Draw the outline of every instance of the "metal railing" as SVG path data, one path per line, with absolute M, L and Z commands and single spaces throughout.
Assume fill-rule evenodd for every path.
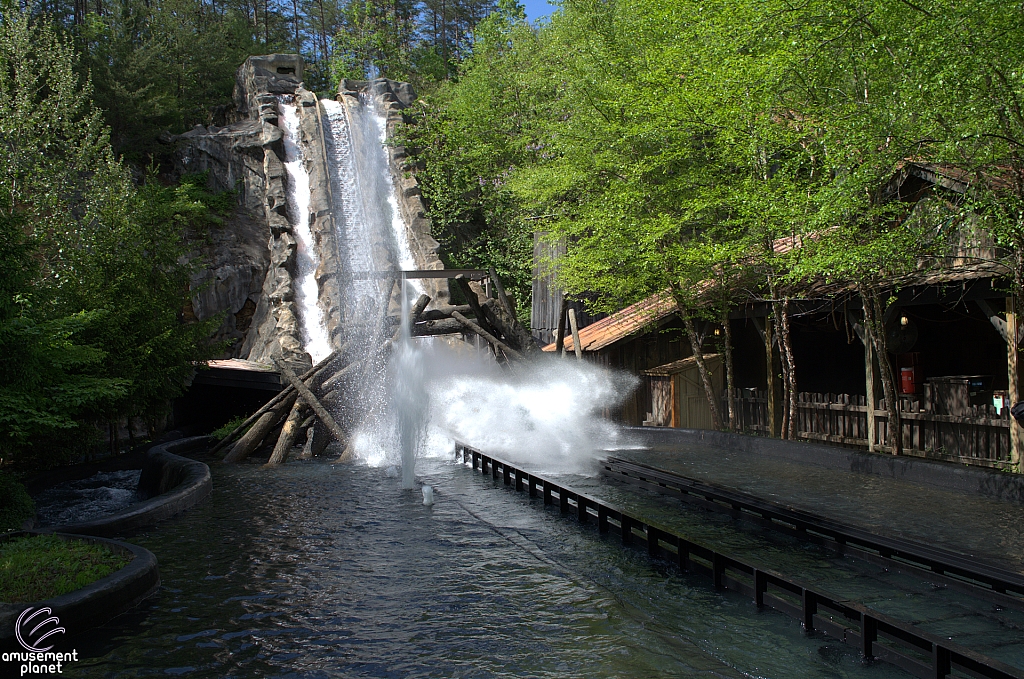
M 635 485 L 772 529 L 820 544 L 837 551 L 856 550 L 862 556 L 890 567 L 910 567 L 925 571 L 931 579 L 958 587 L 1015 608 L 1024 608 L 1024 575 L 998 568 L 969 557 L 908 540 L 882 536 L 798 510 L 781 506 L 734 490 L 721 488 L 707 483 L 635 462 L 609 457 L 602 464 L 602 474 L 609 478 Z
M 808 632 L 820 631 L 859 650 L 864 658 L 889 662 L 918 677 L 933 679 L 947 677 L 955 670 L 968 676 L 990 679 L 1024 679 L 1024 671 L 955 644 L 946 639 L 885 615 L 856 602 L 834 596 L 821 589 L 771 570 L 758 567 L 688 539 L 670 530 L 634 516 L 609 504 L 517 468 L 509 463 L 457 442 L 455 452 L 467 463 L 518 491 L 542 498 L 545 506 L 557 504 L 562 515 L 572 515 L 582 524 L 595 523 L 600 534 L 618 534 L 624 546 L 639 546 L 643 542 L 650 557 L 670 560 L 683 571 L 709 575 L 716 588 L 731 590 L 752 598 L 758 607 L 769 607 L 799 619 Z

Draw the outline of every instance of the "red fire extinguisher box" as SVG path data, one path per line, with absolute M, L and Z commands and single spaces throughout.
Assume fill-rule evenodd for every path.
M 923 375 L 920 366 L 920 353 L 918 352 L 899 354 L 897 357 L 897 363 L 899 367 L 900 381 L 900 394 L 917 394 L 920 390 L 920 386 L 923 381 Z

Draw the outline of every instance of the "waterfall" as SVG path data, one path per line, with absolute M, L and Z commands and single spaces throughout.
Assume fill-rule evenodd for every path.
M 299 138 L 299 123 L 298 106 L 283 96 L 279 98 L 280 124 L 282 130 L 285 154 L 284 165 L 289 176 L 288 201 L 289 218 L 297 243 L 296 284 L 296 302 L 299 309 L 304 347 L 315 363 L 327 356 L 331 350 L 322 310 L 318 304 L 318 287 L 315 276 L 319 260 L 310 226 L 310 206 L 311 194 L 309 177 L 304 165 Z
M 353 448 L 370 463 L 402 462 L 402 485 L 411 489 L 414 482 L 414 458 L 424 406 L 415 396 L 422 392 L 406 381 L 418 370 L 406 328 L 388 366 L 383 363 L 381 347 L 390 337 L 391 326 L 384 323 L 390 308 L 395 279 L 399 282 L 401 306 L 390 311 L 404 319 L 409 297 L 424 292 L 419 281 L 406 281 L 390 273 L 417 268 L 410 249 L 408 231 L 398 208 L 398 198 L 389 167 L 386 146 L 386 120 L 369 95 L 361 94 L 359 100 L 337 101 L 323 100 L 327 152 L 331 175 L 333 210 L 338 248 L 341 338 L 351 357 L 365 367 L 363 375 L 334 405 L 350 421 L 359 423 L 353 434 Z

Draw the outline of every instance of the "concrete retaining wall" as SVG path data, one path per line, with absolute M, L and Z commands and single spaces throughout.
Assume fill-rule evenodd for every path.
M 50 608 L 68 635 L 73 635 L 98 626 L 129 610 L 156 591 L 160 584 L 156 557 L 150 551 L 138 546 L 97 537 L 58 534 L 62 539 L 77 540 L 106 545 L 112 552 L 131 555 L 132 559 L 129 564 L 120 570 L 85 587 L 45 601 L 18 604 L 0 603 L 0 647 L 15 649 L 15 626 L 18 616 L 27 608 Z M 1 542 L 30 533 L 15 533 L 0 537 Z M 50 643 L 60 644 L 60 637 L 52 637 Z
M 626 427 L 627 431 L 649 445 L 703 445 L 740 451 L 818 467 L 868 474 L 990 497 L 996 499 L 1024 502 L 1024 475 L 1014 474 L 947 462 L 904 456 L 885 455 L 811 443 L 789 441 L 706 430 L 642 427 Z
M 139 495 L 145 500 L 121 511 L 95 520 L 61 526 L 51 527 L 56 532 L 107 537 L 124 535 L 172 517 L 193 507 L 207 498 L 212 491 L 212 481 L 209 468 L 206 464 L 174 454 L 188 452 L 209 446 L 214 439 L 201 436 L 188 438 L 156 446 L 146 454 L 139 483 Z

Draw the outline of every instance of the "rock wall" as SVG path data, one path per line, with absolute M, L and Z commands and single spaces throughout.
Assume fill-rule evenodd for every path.
M 299 369 L 312 363 L 303 348 L 301 324 L 295 298 L 295 283 L 297 242 L 287 215 L 288 176 L 284 166 L 283 134 L 278 125 L 279 97 L 291 97 L 299 106 L 299 141 L 311 187 L 311 228 L 320 262 L 316 274 L 320 303 L 334 347 L 339 347 L 340 321 L 338 278 L 340 263 L 332 207 L 332 190 L 325 135 L 329 133 L 317 97 L 302 86 L 303 62 L 296 54 L 250 57 L 238 70 L 234 95 L 235 109 L 227 118 L 234 121 L 225 127 L 198 127 L 184 134 L 164 139 L 176 145 L 177 172 L 207 172 L 211 190 L 238 190 L 239 203 L 235 215 L 220 228 L 211 229 L 209 244 L 201 249 L 208 266 L 195 278 L 191 313 L 200 321 L 225 312 L 225 320 L 215 337 L 235 341 L 226 355 L 266 363 L 280 357 Z M 403 147 L 388 146 L 389 163 L 411 249 L 419 269 L 443 269 L 420 196 L 420 190 Z M 370 81 L 342 80 L 338 100 L 357 106 L 359 93 L 366 92 L 386 114 L 388 138 L 403 121 L 403 110 L 413 103 L 416 95 L 409 84 L 381 79 Z M 449 303 L 447 279 L 424 279 L 424 287 L 438 306 Z
M 278 126 L 278 96 L 301 93 L 302 59 L 296 55 L 271 55 L 249 58 L 238 70 L 234 95 L 237 121 L 223 128 L 198 126 L 190 132 L 168 139 L 177 145 L 178 172 L 208 172 L 208 187 L 214 190 L 239 190 L 239 205 L 235 217 L 222 229 L 210 232 L 211 243 L 203 252 L 210 265 L 199 274 L 194 282 L 193 312 L 199 320 L 227 311 L 226 320 L 215 338 L 237 340 L 227 355 L 262 362 L 281 357 L 299 369 L 312 364 L 309 355 L 304 351 L 293 282 L 297 244 L 287 217 L 287 176 L 282 159 L 284 155 L 282 132 Z

